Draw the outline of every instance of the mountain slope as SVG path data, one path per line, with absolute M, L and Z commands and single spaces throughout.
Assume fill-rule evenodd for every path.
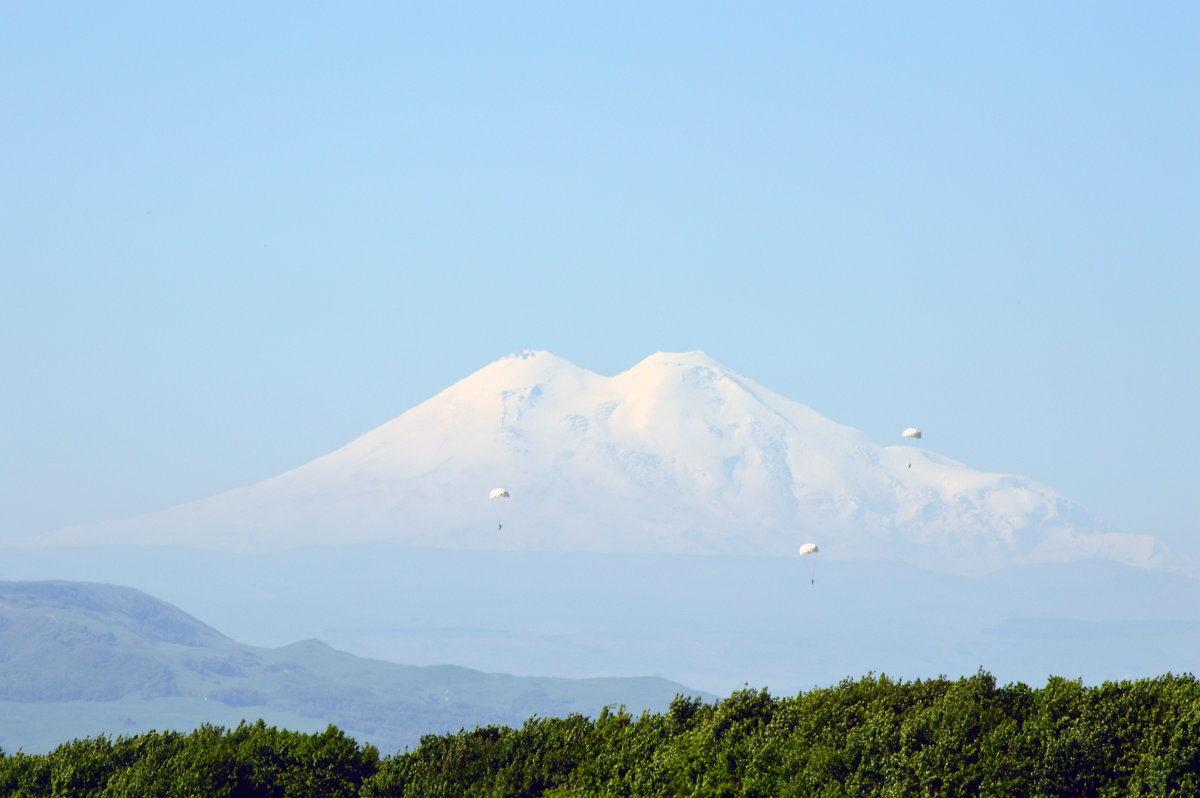
M 606 379 L 547 352 L 526 352 L 499 360 L 329 455 L 261 483 L 139 518 L 62 530 L 43 539 L 61 543 L 178 543 L 237 551 L 265 551 L 316 543 L 344 543 L 391 539 L 442 547 L 618 552 L 765 553 L 789 556 L 804 540 L 818 540 L 826 556 L 903 559 L 946 570 L 981 571 L 1016 563 L 1101 557 L 1142 566 L 1154 565 L 1162 554 L 1153 538 L 1109 531 L 1067 498 L 1020 476 L 981 473 L 922 448 L 878 445 L 857 430 L 841 425 L 718 364 L 701 352 L 653 355 L 622 374 Z M 489 490 L 501 484 L 513 498 L 488 501 Z
M 144 731 L 153 728 L 191 728 L 205 721 L 228 724 L 260 718 L 294 729 L 321 729 L 331 722 L 361 741 L 372 742 L 388 751 L 415 745 L 421 735 L 496 723 L 519 725 L 531 716 L 595 715 L 607 704 L 624 704 L 633 709 L 663 709 L 677 693 L 697 693 L 674 682 L 656 678 L 567 679 L 486 673 L 455 666 L 406 666 L 352 656 L 313 639 L 278 648 L 258 648 L 234 642 L 177 609 L 136 590 L 108 585 L 56 581 L 52 582 L 0 582 L 0 718 L 0 745 L 6 750 L 41 750 L 77 736 Z

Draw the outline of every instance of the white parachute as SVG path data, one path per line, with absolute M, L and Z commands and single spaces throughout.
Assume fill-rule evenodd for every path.
M 495 513 L 498 531 L 502 531 L 502 523 L 503 519 L 502 510 L 502 503 L 497 503 L 496 500 L 501 499 L 506 499 L 510 498 L 509 492 L 503 488 L 495 488 L 490 492 L 489 497 L 492 503 Z
M 922 437 L 922 433 L 920 429 L 913 427 L 911 427 L 906 429 L 901 433 L 903 438 L 912 439 L 918 442 Z M 911 459 L 907 467 L 911 470 L 912 467 Z
M 813 543 L 805 543 L 799 547 L 798 554 L 802 557 L 819 553 L 819 548 L 817 544 Z M 816 557 L 814 557 L 810 562 L 809 568 L 810 584 L 815 584 Z

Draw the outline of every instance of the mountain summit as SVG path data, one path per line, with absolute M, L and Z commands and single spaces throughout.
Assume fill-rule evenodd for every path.
M 945 570 L 979 572 L 1011 564 L 1099 557 L 1142 566 L 1153 565 L 1160 555 L 1154 538 L 1106 530 L 1077 505 L 1046 487 L 1019 476 L 981 473 L 922 448 L 878 445 L 856 429 L 841 425 L 719 364 L 702 352 L 657 353 L 615 377 L 599 376 L 550 353 L 525 351 L 498 360 L 337 451 L 261 483 L 137 518 L 61 530 L 44 538 L 53 543 L 172 543 L 239 551 L 264 551 L 306 545 L 398 539 L 429 547 L 667 553 L 768 553 L 793 556 L 801 542 L 819 541 L 823 557 L 898 558 Z M 495 487 L 506 487 L 512 498 L 488 499 Z

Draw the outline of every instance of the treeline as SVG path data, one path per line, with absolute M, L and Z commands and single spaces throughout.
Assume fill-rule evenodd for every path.
M 188 734 L 169 732 L 71 742 L 46 755 L 0 754 L 0 796 L 407 796 L 412 798 L 469 796 L 919 796 L 1200 796 L 1200 684 L 1189 675 L 1088 686 L 1054 677 L 1040 690 L 1019 684 L 1000 687 L 983 671 L 970 678 L 903 682 L 872 676 L 786 698 L 774 698 L 764 690 L 744 689 L 713 705 L 678 696 L 664 715 L 604 711 L 598 718 L 532 719 L 519 729 L 492 727 L 424 737 L 416 750 L 382 758 L 372 746 L 360 746 L 333 727 L 321 734 L 301 734 L 248 723 L 231 730 L 207 726 Z

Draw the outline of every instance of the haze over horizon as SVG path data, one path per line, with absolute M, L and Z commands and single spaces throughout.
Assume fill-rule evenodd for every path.
M 654 352 L 701 350 L 774 391 L 887 445 L 905 426 L 921 426 L 931 449 L 981 471 L 1020 474 L 1063 493 L 1123 533 L 1153 535 L 1181 554 L 1200 558 L 1196 396 L 1200 391 L 1200 238 L 1192 216 L 1199 205 L 1200 9 L 1166 3 L 947 8 L 939 5 L 794 8 L 678 4 L 583 7 L 433 5 L 344 8 L 260 6 L 73 8 L 11 6 L 0 10 L 0 86 L 9 122 L 0 131 L 0 255 L 8 280 L 1 298 L 0 540 L 151 512 L 272 477 L 340 447 L 508 352 L 544 348 L 598 374 L 613 375 Z

